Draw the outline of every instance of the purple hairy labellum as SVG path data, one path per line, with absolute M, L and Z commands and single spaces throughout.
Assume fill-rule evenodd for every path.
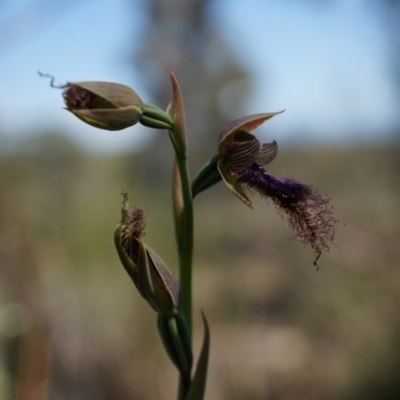
M 263 197 L 272 201 L 280 215 L 284 218 L 295 233 L 295 239 L 306 244 L 310 244 L 316 254 L 316 258 L 313 264 L 318 267 L 317 262 L 323 250 L 329 251 L 331 245 L 334 241 L 335 228 L 338 220 L 333 213 L 333 208 L 330 204 L 330 199 L 316 191 L 313 186 L 305 185 L 293 179 L 287 178 L 275 178 L 269 174 L 261 167 L 256 162 L 251 165 L 235 172 L 238 177 L 238 183 L 257 192 Z

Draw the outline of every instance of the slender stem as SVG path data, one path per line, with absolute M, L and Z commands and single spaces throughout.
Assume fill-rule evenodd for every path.
M 189 171 L 186 153 L 180 152 L 176 153 L 177 162 L 181 183 L 182 198 L 183 202 L 182 219 L 182 229 L 176 231 L 181 232 L 178 238 L 179 268 L 180 274 L 181 298 L 181 306 L 184 317 L 185 316 L 191 336 L 192 328 L 192 266 L 193 244 L 193 209 Z
M 193 243 L 193 209 L 189 171 L 187 160 L 186 150 L 180 151 L 174 140 L 172 140 L 175 150 L 179 178 L 175 178 L 174 190 L 179 190 L 179 193 L 174 193 L 174 199 L 175 225 L 178 249 L 181 298 L 181 311 L 187 323 L 190 339 L 192 338 L 192 265 Z M 190 387 L 190 372 L 189 375 L 189 381 L 187 374 L 181 373 L 179 383 L 178 400 L 184 400 Z
M 179 182 L 176 180 L 174 184 L 174 204 L 175 226 L 179 259 L 179 267 L 181 298 L 181 312 L 187 323 L 188 335 L 191 342 L 192 334 L 192 268 L 193 246 L 193 213 L 192 194 L 189 170 L 187 158 L 187 140 L 184 109 L 182 95 L 176 78 L 172 72 L 167 69 L 171 80 L 173 91 L 173 100 L 166 112 L 172 116 L 173 124 L 173 128 L 168 130 L 170 138 L 174 148 L 176 156 L 176 162 L 179 173 Z M 185 400 L 190 386 L 190 371 L 189 373 L 189 382 L 185 381 L 185 376 L 181 372 L 178 395 L 178 400 Z

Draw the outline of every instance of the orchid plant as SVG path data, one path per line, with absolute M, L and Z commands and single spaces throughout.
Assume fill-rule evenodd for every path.
M 166 111 L 156 106 L 144 103 L 134 90 L 122 84 L 103 82 L 87 82 L 69 83 L 60 86 L 54 85 L 54 78 L 48 75 L 40 74 L 51 78 L 51 86 L 62 89 L 66 109 L 84 122 L 97 128 L 114 131 L 123 129 L 139 123 L 151 128 L 167 130 L 175 155 L 175 164 L 172 182 L 174 223 L 179 261 L 179 282 L 159 255 L 144 242 L 146 215 L 140 208 L 129 209 L 127 192 L 123 193 L 121 220 L 114 233 L 114 243 L 121 262 L 140 294 L 156 312 L 158 329 L 167 354 L 178 370 L 180 374 L 178 400 L 199 400 L 204 398 L 210 343 L 210 332 L 207 320 L 203 312 L 204 331 L 203 344 L 193 372 L 192 333 L 192 273 L 193 239 L 193 200 L 196 195 L 221 181 L 239 200 L 254 210 L 254 206 L 246 191 L 258 192 L 262 197 L 272 202 L 278 212 L 293 230 L 295 238 L 305 244 L 309 244 L 315 253 L 314 265 L 319 269 L 318 260 L 323 251 L 328 251 L 333 242 L 338 219 L 334 215 L 328 197 L 321 194 L 313 187 L 288 178 L 275 178 L 264 169 L 277 156 L 278 148 L 277 142 L 263 143 L 253 135 L 253 131 L 266 121 L 283 112 L 264 113 L 246 116 L 230 122 L 220 133 L 218 151 L 203 167 L 191 182 L 188 163 L 186 126 L 182 96 L 177 79 L 171 71 L 167 70 L 171 80 L 173 93 L 172 101 Z

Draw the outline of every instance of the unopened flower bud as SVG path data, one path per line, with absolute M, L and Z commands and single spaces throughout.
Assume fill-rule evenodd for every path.
M 145 126 L 156 129 L 173 129 L 174 124 L 170 115 L 155 105 L 143 103 L 141 99 L 134 90 L 127 86 L 118 83 L 90 81 L 80 82 L 68 82 L 63 85 L 54 85 L 55 78 L 51 75 L 38 72 L 41 77 L 51 78 L 50 85 L 51 87 L 64 90 L 63 95 L 67 110 L 83 121 L 97 128 L 113 131 L 125 129 L 138 123 L 138 122 Z
M 145 298 L 152 308 L 160 314 L 167 317 L 175 315 L 178 313 L 180 294 L 179 285 L 176 279 L 166 265 L 156 253 L 144 243 L 143 239 L 145 223 L 145 215 L 143 211 L 139 209 L 128 211 L 128 193 L 123 193 L 124 198 L 123 202 L 121 223 L 117 227 L 114 236 L 115 245 L 121 261 L 125 269 L 133 281 L 141 295 Z
M 98 128 L 112 131 L 124 129 L 138 123 L 143 113 L 143 102 L 134 90 L 124 85 L 115 83 L 103 82 L 97 82 L 87 81 L 89 82 L 68 83 L 62 87 L 65 89 L 63 95 L 67 110 L 83 121 L 93 126 Z

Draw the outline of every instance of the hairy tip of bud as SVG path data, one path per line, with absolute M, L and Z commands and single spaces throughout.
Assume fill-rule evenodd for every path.
M 126 217 L 126 221 L 123 223 L 123 227 L 121 235 L 121 240 L 122 244 L 127 241 L 134 239 L 139 239 L 145 235 L 146 217 L 145 212 L 141 209 L 136 208 L 128 213 Z
M 118 252 L 122 252 L 124 257 L 128 257 L 131 263 L 136 267 L 138 254 L 138 242 L 145 234 L 146 218 L 146 214 L 142 209 L 136 208 L 131 211 L 129 209 L 129 197 L 128 192 L 122 192 L 123 199 L 121 211 L 121 221 L 118 225 L 116 231 L 116 239 L 115 237 Z

